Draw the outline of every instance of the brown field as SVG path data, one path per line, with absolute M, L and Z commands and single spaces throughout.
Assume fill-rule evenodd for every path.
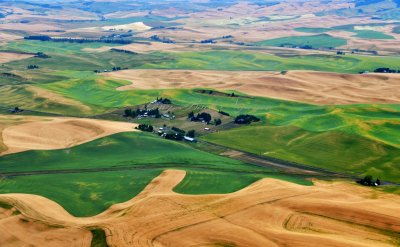
M 5 63 L 13 61 L 26 59 L 32 57 L 33 57 L 33 55 L 23 54 L 14 53 L 8 52 L 0 52 L 0 64 L 3 63 Z
M 212 88 L 218 90 L 236 90 L 250 95 L 267 97 L 321 104 L 377 103 L 400 103 L 400 95 L 396 92 L 400 86 L 400 75 L 394 74 L 365 74 L 361 75 L 343 74 L 320 72 L 298 71 L 291 71 L 284 75 L 276 72 L 271 72 L 239 71 L 235 72 L 225 71 L 204 71 L 182 70 L 125 70 L 121 71 L 108 73 L 106 76 L 120 79 L 129 80 L 132 84 L 118 88 L 118 90 L 143 89 L 190 88 Z
M 118 49 L 121 49 L 130 51 L 138 53 L 150 53 L 156 51 L 172 51 L 177 50 L 175 51 L 181 50 L 186 48 L 186 46 L 184 45 L 174 44 L 170 44 L 158 42 L 150 42 L 148 43 L 135 43 L 118 47 Z M 106 46 L 102 46 L 104 47 L 96 48 L 85 48 L 82 50 L 89 52 L 104 52 L 109 50 L 113 47 Z
M 76 246 L 90 246 L 90 238 L 87 230 L 95 227 L 105 229 L 108 246 L 153 246 L 157 247 L 172 246 L 262 246 L 349 246 L 353 247 L 370 246 L 395 246 L 399 243 L 400 221 L 400 197 L 344 182 L 316 182 L 316 186 L 304 186 L 273 179 L 263 179 L 237 192 L 223 195 L 185 195 L 174 193 L 173 188 L 185 178 L 185 171 L 167 170 L 147 186 L 139 195 L 127 202 L 114 205 L 102 213 L 94 217 L 78 218 L 72 216 L 56 203 L 40 196 L 23 194 L 8 194 L 0 195 L 0 201 L 13 205 L 12 209 L 0 211 L 1 246 L 21 246 L 32 234 L 37 241 L 28 241 L 34 246 Z
M 4 24 L 0 24 L 0 31 L 3 30 L 18 30 L 30 32 L 42 32 L 48 30 L 52 30 L 57 29 L 57 27 L 53 25 L 47 24 L 41 24 L 21 23 L 6 23 Z
M 120 122 L 107 121 L 91 119 L 71 118 L 40 117 L 26 116 L 16 116 L 2 115 L 0 119 L 0 125 L 1 141 L 3 145 L 3 153 L 0 148 L 0 156 L 2 155 L 20 152 L 28 150 L 49 150 L 66 148 L 78 145 L 106 136 L 121 132 L 134 131 L 135 124 Z
M 19 39 L 23 38 L 22 37 L 17 35 L 14 35 L 6 33 L 0 32 L 0 44 L 4 44 L 3 45 L 8 41 L 11 41 Z

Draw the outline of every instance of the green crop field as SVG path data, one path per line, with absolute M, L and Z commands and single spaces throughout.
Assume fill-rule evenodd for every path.
M 66 70 L 81 71 L 106 70 L 110 70 L 114 67 L 131 68 L 141 66 L 147 63 L 147 62 L 156 63 L 168 60 L 168 58 L 163 56 L 140 54 L 136 54 L 136 55 L 118 52 L 108 51 L 99 52 L 84 50 L 88 48 L 95 49 L 105 46 L 110 47 L 117 46 L 112 44 L 96 43 L 89 43 L 83 44 L 56 42 L 28 41 L 24 40 L 9 43 L 8 45 L 1 48 L 2 50 L 34 53 L 43 52 L 51 58 L 40 58 L 36 57 L 12 62 L 5 64 L 6 68 L 19 71 L 26 70 L 26 65 L 37 65 L 46 72 L 46 70 L 57 70 L 62 71 Z
M 237 149 L 244 150 L 249 152 L 292 161 L 338 172 L 344 172 L 358 176 L 369 174 L 393 182 L 400 182 L 400 169 L 399 165 L 400 157 L 400 149 L 392 146 L 370 140 L 359 136 L 336 130 L 320 132 L 308 131 L 297 127 L 289 126 L 254 126 L 231 130 L 205 136 L 204 140 Z
M 309 46 L 315 49 L 324 48 L 333 48 L 342 46 L 347 44 L 346 40 L 341 38 L 337 38 L 326 34 L 318 34 L 320 35 L 306 36 L 295 36 L 279 38 L 258 42 L 255 44 L 262 46 L 273 46 L 286 47 L 284 46 L 296 47 Z
M 22 86 L 1 87 L 4 96 L 0 100 L 2 104 L 11 107 L 17 105 L 40 111 L 44 111 L 62 114 L 69 114 L 75 116 L 109 112 L 117 108 L 143 104 L 151 101 L 158 97 L 166 97 L 172 99 L 174 104 L 181 106 L 189 106 L 194 104 L 217 110 L 228 112 L 233 116 L 241 114 L 253 114 L 258 116 L 266 123 L 274 125 L 294 125 L 309 131 L 324 131 L 337 130 L 356 135 L 396 147 L 400 147 L 400 140 L 395 133 L 400 129 L 396 121 L 400 121 L 400 107 L 396 105 L 360 105 L 338 106 L 321 106 L 259 97 L 241 98 L 234 98 L 196 93 L 196 90 L 177 89 L 161 90 L 144 90 L 116 91 L 117 87 L 125 85 L 130 82 L 111 80 L 97 77 L 92 74 L 82 72 L 73 75 L 74 79 L 38 85 L 43 89 L 80 103 L 91 111 L 83 111 L 82 106 L 57 104 L 44 99 L 36 98 Z
M 400 107 L 396 105 L 368 105 L 322 106 L 256 97 L 248 98 L 234 98 L 201 94 L 191 90 L 172 90 L 128 91 L 116 93 L 114 88 L 124 84 L 124 82 L 106 81 L 95 83 L 89 80 L 85 82 L 62 84 L 45 84 L 44 87 L 48 89 L 91 105 L 99 105 L 100 108 L 117 107 L 136 104 L 150 101 L 159 95 L 173 99 L 174 104 L 185 106 L 190 105 L 194 102 L 212 109 L 227 111 L 234 116 L 240 114 L 254 114 L 260 117 L 264 123 L 279 126 L 295 126 L 305 132 L 296 132 L 295 137 L 304 142 L 304 146 L 296 149 L 292 155 L 290 150 L 283 151 L 271 156 L 287 159 L 310 165 L 319 166 L 338 171 L 345 165 L 352 172 L 359 175 L 369 172 L 387 179 L 395 179 L 390 174 L 396 174 L 387 169 L 390 173 L 383 174 L 380 167 L 377 171 L 365 168 L 369 165 L 376 168 L 378 163 L 392 166 L 397 162 L 395 158 L 400 147 L 400 139 L 396 133 L 400 131 Z M 301 153 L 303 148 L 308 147 L 310 152 L 313 147 L 312 141 L 318 143 L 326 138 L 338 141 L 326 144 L 327 148 L 317 157 L 313 158 Z M 342 151 L 349 148 L 345 145 L 340 145 L 347 142 L 353 143 L 356 152 L 370 159 L 375 156 L 380 158 L 369 162 L 361 157 L 354 156 L 354 160 L 343 160 Z M 248 139 L 240 149 L 256 152 L 257 148 L 248 144 Z M 305 133 L 317 133 L 309 142 L 305 142 Z M 381 148 L 377 150 L 384 150 L 389 154 L 385 155 L 376 151 L 376 146 Z M 238 140 L 243 135 L 250 134 L 238 132 Z M 225 139 L 224 132 L 220 132 L 221 138 Z M 265 138 L 273 133 L 266 131 Z M 107 98 L 107 103 L 101 100 Z M 325 159 L 331 157 L 330 162 Z M 88 92 L 97 92 L 92 95 Z M 338 163 L 334 163 L 337 157 Z M 326 152 L 327 149 L 333 153 Z
M 227 193 L 240 189 L 263 177 L 276 177 L 303 184 L 311 184 L 301 177 L 293 178 L 286 176 L 282 176 L 268 169 L 251 166 L 234 160 L 197 150 L 178 142 L 168 141 L 150 134 L 140 133 L 123 133 L 100 139 L 69 149 L 49 151 L 29 151 L 17 154 L 7 155 L 0 159 L 0 173 L 14 174 L 19 172 L 30 173 L 32 175 L 18 176 L 8 176 L 0 181 L 0 193 L 26 193 L 42 195 L 59 203 L 71 213 L 78 216 L 86 216 L 100 213 L 112 204 L 128 200 L 138 194 L 153 178 L 157 176 L 166 168 L 189 170 L 189 175 L 177 189 L 181 193 Z M 203 188 L 203 184 L 207 184 L 207 188 Z M 227 182 L 226 177 L 232 178 Z
M 358 33 L 354 36 L 356 37 L 364 39 L 395 39 L 393 36 L 385 34 L 381 32 L 370 30 L 358 30 L 354 32 Z
M 291 124 L 312 131 L 319 131 L 340 130 L 349 133 L 369 137 L 394 146 L 400 147 L 400 142 L 393 135 L 387 134 L 397 130 L 397 125 L 386 124 L 392 120 L 400 122 L 400 108 L 395 105 L 360 105 L 338 106 L 322 106 L 265 98 L 260 97 L 236 98 L 217 96 L 196 93 L 196 90 L 173 89 L 169 90 L 146 90 L 116 91 L 115 88 L 127 84 L 119 81 L 96 79 L 69 81 L 43 85 L 43 88 L 99 109 L 109 109 L 126 106 L 142 104 L 153 100 L 157 97 L 165 97 L 173 99 L 173 103 L 182 106 L 188 106 L 194 103 L 213 109 L 228 112 L 233 116 L 241 114 L 255 114 L 270 124 L 279 125 Z
M 310 70 L 355 73 L 367 70 L 372 71 L 378 67 L 393 67 L 393 65 L 400 64 L 400 57 L 380 57 L 349 55 L 345 56 L 327 55 L 301 55 L 286 57 L 254 52 L 242 51 L 220 50 L 196 52 L 181 52 L 177 53 L 167 52 L 155 52 L 148 54 L 130 54 L 110 51 L 100 52 L 89 52 L 84 48 L 96 48 L 106 45 L 97 43 L 85 44 L 70 44 L 35 41 L 28 41 L 24 40 L 10 43 L 0 49 L 11 51 L 28 52 L 34 53 L 44 51 L 51 58 L 31 58 L 7 63 L 2 66 L 1 70 L 11 72 L 21 77 L 20 81 L 16 78 L 14 84 L 23 83 L 41 83 L 69 79 L 68 71 L 75 73 L 81 71 L 91 72 L 95 70 L 110 70 L 114 67 L 129 68 L 189 69 L 230 70 L 264 70 L 268 71 L 297 70 Z M 326 46 L 330 46 L 339 41 L 335 38 L 318 35 L 310 36 L 291 37 L 300 42 L 296 45 L 307 44 L 318 48 L 318 42 L 322 42 Z M 35 71 L 27 70 L 27 65 L 36 65 L 41 68 Z
M 294 30 L 299 32 L 312 33 L 323 33 L 327 32 L 331 30 L 330 28 L 315 28 L 305 27 L 301 27 L 299 28 L 295 28 Z
M 6 63 L 0 71 L 10 71 L 25 79 L 12 81 L 0 79 L 0 104 L 7 109 L 15 106 L 47 113 L 77 116 L 88 116 L 109 112 L 119 108 L 147 103 L 158 97 L 166 97 L 179 106 L 190 106 L 194 104 L 217 110 L 222 110 L 234 116 L 241 114 L 254 114 L 261 118 L 261 122 L 254 125 L 204 136 L 205 140 L 238 149 L 335 171 L 357 175 L 370 174 L 391 181 L 398 182 L 400 137 L 400 107 L 396 105 L 365 105 L 323 106 L 258 97 L 242 97 L 236 98 L 197 93 L 195 89 L 141 90 L 119 91 L 115 89 L 131 82 L 112 80 L 93 73 L 94 69 L 110 69 L 115 66 L 134 68 L 237 70 L 281 70 L 299 69 L 355 73 L 380 67 L 400 68 L 400 57 L 380 57 L 349 55 L 344 56 L 326 55 L 307 55 L 286 57 L 247 51 L 218 50 L 195 52 L 156 52 L 144 55 L 136 55 L 111 52 L 86 52 L 84 48 L 98 48 L 104 44 L 71 44 L 25 41 L 12 42 L 3 49 L 30 52 L 44 51 L 52 57 L 47 59 L 34 58 Z M 141 133 L 125 133 L 104 138 L 70 149 L 50 151 L 31 151 L 2 157 L 0 161 L 0 173 L 32 172 L 29 176 L 8 177 L 0 181 L 0 193 L 29 193 L 41 195 L 56 201 L 74 215 L 84 216 L 97 214 L 113 204 L 130 199 L 142 190 L 149 182 L 166 168 L 185 169 L 189 175 L 175 188 L 175 192 L 192 194 L 215 193 L 229 193 L 240 189 L 264 177 L 272 177 L 304 184 L 310 184 L 304 177 L 288 176 L 194 149 L 179 143 L 167 141 L 154 136 Z M 56 95 L 65 101 L 36 94 L 32 88 Z M 41 69 L 32 71 L 25 68 L 31 64 L 39 65 Z
M 368 246 L 400 243 L 389 222 L 394 197 L 383 192 L 400 195 L 400 97 L 394 88 L 400 71 L 400 48 L 396 46 L 400 31 L 400 0 L 325 1 L 315 2 L 216 0 L 203 1 L 161 0 L 152 1 L 106 0 L 75 1 L 0 0 L 0 149 L 0 196 L 0 229 L 6 228 L 9 220 L 17 222 L 0 237 L 0 244 L 23 245 L 30 240 L 48 245 L 84 242 L 94 247 L 142 242 L 174 246 L 190 243 L 211 246 L 249 246 L 254 240 L 289 245 L 308 237 L 338 246 L 346 242 Z M 344 231 L 324 234 L 326 214 L 313 215 L 312 220 L 320 223 L 311 229 L 294 218 L 275 217 L 273 226 L 249 240 L 246 234 L 267 217 L 262 211 L 280 205 L 259 206 L 273 201 L 288 202 L 287 213 L 315 213 L 329 207 L 328 203 L 311 208 L 306 205 L 330 193 L 332 205 L 351 197 L 360 203 L 359 191 L 364 201 L 373 200 L 378 207 L 368 212 L 353 212 L 357 205 L 340 204 L 341 216 L 332 218 L 327 227 L 344 225 Z M 166 170 L 177 170 L 187 174 L 170 190 L 179 197 L 167 199 L 169 193 L 149 195 L 179 207 L 170 215 L 163 203 L 154 204 L 154 210 L 146 210 L 141 227 L 125 230 L 136 223 L 129 209 L 121 211 L 120 216 L 106 215 L 99 220 L 83 219 L 101 214 L 109 208 L 133 199 Z M 43 197 L 58 204 L 78 219 L 61 222 L 55 214 L 28 214 L 27 207 L 42 206 L 18 200 L 18 193 Z M 241 212 L 232 219 L 246 218 L 246 224 L 220 224 L 211 220 L 225 219 L 235 208 Z M 255 188 L 253 198 L 241 197 L 241 191 L 263 179 L 268 185 Z M 280 237 L 279 224 L 300 230 L 300 234 Z M 151 228 L 145 221 L 152 218 L 177 229 Z M 197 226 L 186 231 L 184 224 L 194 212 Z M 202 227 L 228 228 L 212 237 Z M 221 207 L 200 198 L 217 198 L 231 207 Z M 371 223 L 368 216 L 386 209 L 387 214 Z M 348 234 L 346 225 L 360 228 L 353 235 Z M 227 235 L 239 228 L 236 239 Z M 182 233 L 186 234 L 184 240 L 173 237 Z M 82 142 L 78 143 L 74 135 L 80 135 Z M 136 126 L 124 131 L 124 125 Z M 169 224 L 177 219 L 181 224 Z M 181 204 L 180 197 L 188 199 Z
M 320 54 L 284 57 L 273 55 L 253 52 L 231 51 L 207 51 L 203 52 L 191 52 L 169 53 L 153 53 L 153 55 L 168 57 L 168 59 L 159 63 L 149 62 L 139 68 L 183 69 L 216 70 L 259 70 L 263 71 L 302 70 L 307 70 L 326 71 L 344 73 L 357 73 L 367 70 L 372 71 L 379 67 L 396 67 L 400 62 L 400 57 L 383 57 L 348 55 L 344 56 L 328 55 L 324 55 Z
M 363 39 L 396 39 L 392 36 L 379 31 L 371 30 L 361 30 L 355 29 L 356 25 L 344 25 L 342 26 L 338 26 L 330 28 L 313 28 L 305 27 L 295 28 L 294 30 L 299 32 L 314 33 L 320 33 L 324 35 L 323 33 L 337 30 L 351 32 L 355 33 L 354 37 L 360 38 Z M 358 25 L 361 26 L 372 26 L 370 27 L 377 26 L 385 26 L 385 25 L 377 23 L 371 23 L 373 24 Z M 394 28 L 394 32 L 396 33 L 396 28 Z M 314 37 L 316 36 L 312 36 L 310 37 Z
M 294 125 L 310 131 L 324 131 L 337 130 L 364 137 L 400 148 L 400 139 L 391 134 L 399 130 L 398 124 L 391 124 L 390 121 L 400 121 L 400 107 L 396 105 L 366 105 L 322 106 L 265 98 L 260 97 L 236 98 L 217 96 L 196 93 L 196 90 L 171 89 L 167 90 L 146 90 L 116 91 L 115 88 L 127 84 L 123 82 L 94 78 L 86 80 L 67 81 L 41 85 L 46 89 L 75 100 L 92 107 L 93 111 L 106 111 L 114 108 L 142 104 L 153 100 L 157 97 L 166 97 L 172 99 L 174 104 L 181 106 L 189 106 L 194 103 L 216 110 L 222 110 L 229 113 L 233 116 L 241 114 L 253 114 L 259 116 L 264 122 L 275 125 Z

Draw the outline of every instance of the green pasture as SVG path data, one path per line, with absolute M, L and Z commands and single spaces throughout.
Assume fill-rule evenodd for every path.
M 370 30 L 357 30 L 356 33 L 355 37 L 361 38 L 364 39 L 395 39 L 393 36 L 385 34 L 381 32 Z
M 147 103 L 158 97 L 166 97 L 172 99 L 173 103 L 180 106 L 200 105 L 209 108 L 227 112 L 234 116 L 241 114 L 251 114 L 259 116 L 264 122 L 273 125 L 293 125 L 311 131 L 324 131 L 337 130 L 365 137 L 394 146 L 400 147 L 400 139 L 390 133 L 397 133 L 398 123 L 390 124 L 390 120 L 400 122 L 400 107 L 396 105 L 358 105 L 322 106 L 267 98 L 259 97 L 229 97 L 196 93 L 196 90 L 179 89 L 161 90 L 141 90 L 115 91 L 117 87 L 125 85 L 127 82 L 94 78 L 89 78 L 85 80 L 73 80 L 47 84 L 43 84 L 42 87 L 65 97 L 70 98 L 92 107 L 93 111 L 105 111 L 117 108 Z
M 354 135 L 340 131 L 334 131 L 314 132 L 291 126 L 251 126 L 212 134 L 203 137 L 204 140 L 225 146 L 257 154 L 278 158 L 329 170 L 339 172 L 343 172 L 357 176 L 362 176 L 366 174 L 370 174 L 381 179 L 394 182 L 400 182 L 400 149 L 364 138 L 360 136 Z
M 123 133 L 107 137 L 69 149 L 48 151 L 31 151 L 3 156 L 0 161 L 0 173 L 31 172 L 36 172 L 36 174 L 15 177 L 7 176 L 0 180 L 0 193 L 26 193 L 42 195 L 59 203 L 71 213 L 77 216 L 84 216 L 93 215 L 101 212 L 113 204 L 128 200 L 138 194 L 153 178 L 157 176 L 165 169 L 181 169 L 189 172 L 189 177 L 184 180 L 183 184 L 178 186 L 177 191 L 181 193 L 227 193 L 240 189 L 261 178 L 266 177 L 280 178 L 303 184 L 311 184 L 301 177 L 293 178 L 282 176 L 268 169 L 251 166 L 234 160 L 194 149 L 182 143 L 165 140 L 151 134 L 133 132 L 135 133 Z M 205 184 L 207 184 L 207 188 L 199 188 Z
M 400 107 L 396 105 L 367 105 L 322 106 L 260 97 L 229 97 L 196 93 L 196 90 L 179 89 L 161 90 L 140 90 L 116 91 L 116 88 L 127 84 L 127 82 L 95 78 L 89 78 L 85 80 L 72 80 L 40 85 L 43 88 L 99 109 L 110 109 L 141 104 L 152 101 L 157 97 L 166 97 L 172 99 L 173 103 L 180 106 L 201 105 L 213 109 L 228 112 L 233 116 L 241 114 L 252 114 L 257 115 L 270 124 L 277 125 L 294 125 L 312 131 L 340 130 L 353 134 L 366 135 L 371 134 L 379 136 L 383 141 L 393 145 L 400 145 L 400 141 L 396 141 L 388 135 L 382 135 L 385 131 L 389 133 L 396 127 L 384 125 L 388 120 L 400 121 Z
M 153 55 L 168 57 L 168 59 L 155 62 L 149 62 L 139 67 L 142 68 L 165 69 L 182 69 L 215 70 L 248 70 L 273 71 L 296 70 L 305 70 L 326 71 L 342 73 L 358 73 L 362 71 L 372 71 L 379 67 L 396 67 L 400 62 L 400 57 L 394 57 L 365 56 L 351 55 L 341 56 L 320 54 L 291 56 L 287 57 L 253 52 L 231 51 L 206 51 L 202 52 L 190 52 L 168 53 L 153 53 Z
M 400 120 L 400 107 L 396 105 L 355 105 L 323 106 L 258 97 L 229 97 L 196 93 L 196 90 L 179 89 L 159 90 L 139 90 L 119 91 L 115 89 L 130 82 L 105 79 L 86 72 L 66 72 L 57 75 L 64 75 L 70 73 L 73 79 L 37 85 L 44 89 L 68 99 L 76 101 L 90 109 L 89 111 L 81 106 L 65 105 L 36 97 L 22 86 L 10 86 L 0 88 L 4 96 L 0 100 L 2 104 L 11 107 L 16 105 L 39 111 L 78 116 L 105 113 L 121 107 L 127 107 L 147 103 L 158 97 L 170 98 L 176 105 L 183 106 L 200 105 L 212 109 L 225 111 L 234 116 L 241 114 L 252 114 L 260 117 L 266 124 L 281 126 L 289 125 L 298 127 L 308 131 L 322 132 L 335 130 L 364 137 L 372 140 L 396 147 L 400 147 L 400 140 L 397 136 Z
M 347 44 L 347 41 L 344 39 L 331 36 L 327 34 L 317 34 L 319 35 L 305 36 L 295 36 L 285 37 L 267 40 L 255 43 L 256 45 L 263 46 L 274 46 L 283 47 L 288 46 L 293 47 L 310 46 L 315 49 L 324 48 L 333 48 L 342 46 Z
M 330 28 L 317 28 L 305 27 L 301 27 L 299 28 L 295 28 L 294 30 L 299 32 L 312 33 L 323 33 L 327 32 L 331 30 Z
M 82 44 L 62 42 L 24 41 L 11 42 L 7 46 L 1 47 L 2 50 L 34 53 L 43 52 L 51 58 L 41 58 L 35 57 L 17 61 L 10 62 L 4 65 L 8 70 L 15 71 L 27 71 L 26 67 L 29 65 L 35 65 L 39 66 L 43 73 L 48 73 L 49 70 L 54 71 L 62 71 L 66 70 L 71 71 L 83 71 L 106 70 L 111 71 L 113 67 L 130 68 L 141 66 L 149 62 L 156 63 L 167 60 L 169 59 L 163 56 L 140 54 L 132 54 L 110 51 L 98 52 L 100 51 L 86 50 L 87 48 L 94 49 L 105 46 L 109 47 L 118 46 L 114 44 L 94 43 L 86 43 Z
M 376 24 L 354 25 L 348 25 L 338 26 L 330 28 L 317 28 L 305 27 L 295 28 L 294 30 L 299 32 L 312 33 L 320 33 L 322 34 L 327 32 L 336 30 L 352 32 L 356 34 L 353 36 L 358 38 L 365 39 L 396 39 L 392 36 L 379 31 L 371 30 L 359 30 L 355 29 L 355 26 L 384 26 L 387 24 L 383 24 L 375 23 Z M 396 32 L 396 28 L 395 27 L 394 32 Z
M 67 73 L 62 77 L 54 77 L 60 71 L 82 71 L 91 72 L 95 70 L 110 70 L 114 67 L 132 68 L 176 69 L 241 70 L 279 71 L 286 70 L 307 70 L 326 71 L 346 73 L 357 73 L 361 71 L 372 71 L 378 67 L 392 67 L 400 63 L 400 57 L 382 57 L 349 55 L 343 56 L 315 54 L 310 55 L 284 56 L 245 51 L 220 50 L 191 52 L 155 52 L 148 54 L 130 54 L 110 51 L 100 52 L 88 51 L 84 48 L 97 48 L 108 44 L 93 43 L 89 44 L 78 44 L 32 41 L 23 40 L 10 43 L 0 49 L 11 51 L 30 52 L 34 53 L 44 51 L 51 58 L 31 58 L 7 63 L 2 66 L 2 70 L 16 74 L 23 78 L 19 83 L 46 83 L 50 81 L 64 80 L 68 78 Z M 336 38 L 319 35 L 307 36 L 309 46 L 322 41 L 327 47 L 333 44 L 323 39 L 335 40 Z M 41 69 L 33 71 L 25 69 L 29 65 L 37 65 Z M 303 36 L 290 38 L 304 41 Z M 13 84 L 18 84 L 18 78 L 13 80 L 17 81 Z

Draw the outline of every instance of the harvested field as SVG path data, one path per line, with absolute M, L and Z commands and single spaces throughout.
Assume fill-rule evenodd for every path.
M 224 195 L 184 195 L 173 192 L 173 188 L 185 178 L 185 171 L 167 170 L 149 184 L 139 195 L 127 202 L 114 205 L 102 213 L 94 217 L 78 218 L 72 216 L 56 203 L 40 196 L 23 194 L 10 194 L 0 195 L 0 201 L 12 206 L 1 214 L 0 225 L 4 237 L 0 239 L 2 246 L 10 246 L 14 243 L 22 243 L 27 234 L 24 224 L 12 223 L 13 228 L 7 227 L 8 222 L 22 221 L 32 224 L 58 228 L 57 239 L 61 241 L 71 241 L 71 233 L 87 236 L 85 229 L 101 228 L 105 230 L 108 246 L 283 246 L 396 246 L 399 240 L 397 234 L 400 230 L 399 196 L 387 194 L 344 182 L 316 182 L 316 186 L 303 186 L 273 179 L 263 179 L 237 192 Z M 35 234 L 39 242 L 32 242 L 34 246 L 48 245 L 53 238 L 46 238 L 45 234 Z M 78 246 L 89 246 L 88 242 L 82 241 Z M 16 211 L 22 215 L 12 215 Z
M 396 74 L 366 74 L 360 75 L 302 71 L 291 71 L 285 74 L 270 72 L 240 71 L 236 72 L 224 71 L 205 71 L 183 70 L 127 70 L 109 73 L 108 72 L 107 77 L 128 80 L 134 83 L 118 88 L 118 90 L 145 89 L 190 88 L 213 88 L 219 90 L 236 90 L 250 95 L 283 99 L 320 104 L 342 104 L 365 103 L 400 103 L 400 96 L 396 93 L 400 85 L 400 75 Z
M 5 41 L 11 41 L 16 40 L 22 38 L 21 36 L 9 34 L 8 33 L 0 32 L 0 40 L 1 40 L 0 42 L 5 43 Z
M 170 51 L 184 49 L 185 47 L 184 45 L 172 44 L 163 43 L 159 42 L 150 42 L 148 43 L 135 43 L 118 47 L 118 49 L 130 51 L 138 53 L 150 53 L 156 51 Z M 104 52 L 109 50 L 113 48 L 114 47 L 104 46 L 103 47 L 97 48 L 84 48 L 83 51 L 90 52 Z
M 23 54 L 14 53 L 6 52 L 0 52 L 0 64 L 9 62 L 14 61 L 26 59 L 32 57 L 33 57 L 33 55 Z
M 9 119 L 17 119 L 17 121 L 3 129 L 2 134 L 2 140 L 7 149 L 1 155 L 20 152 L 30 150 L 46 150 L 61 149 L 78 145 L 84 143 L 106 136 L 121 132 L 134 131 L 135 124 L 90 119 L 72 118 L 37 117 L 13 116 L 3 116 L 4 120 Z

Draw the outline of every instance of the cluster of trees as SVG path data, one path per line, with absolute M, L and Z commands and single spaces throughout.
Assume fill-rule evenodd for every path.
M 365 186 L 377 186 L 381 185 L 381 182 L 379 178 L 378 177 L 375 181 L 371 175 L 367 175 L 362 179 L 358 180 L 357 183 L 358 183 Z
M 1 78 L 2 77 L 6 77 L 15 78 L 22 79 L 22 77 L 12 73 L 6 72 L 2 72 L 4 73 L 0 73 Z
M 207 123 L 208 125 L 211 122 L 212 118 L 212 116 L 208 113 L 204 112 L 200 113 L 199 112 L 196 116 L 193 111 L 188 114 L 188 119 L 193 122 L 201 122 L 203 121 Z
M 59 33 L 64 33 L 67 31 L 63 30 L 55 29 L 57 30 L 46 30 L 46 32 Z
M 215 93 L 218 95 L 226 96 L 231 97 L 238 97 L 235 93 L 231 92 L 233 93 L 226 93 L 210 90 L 200 90 L 199 92 L 203 94 L 207 94 L 211 95 Z
M 179 133 L 180 133 L 184 135 L 185 135 L 186 132 L 185 131 L 181 129 L 176 127 L 172 127 L 171 129 L 176 132 Z
M 193 111 L 188 114 L 188 119 L 193 122 L 201 122 L 203 121 L 207 123 L 207 124 L 211 124 L 210 123 L 212 119 L 212 116 L 208 113 L 204 112 L 200 113 L 199 112 L 196 116 Z M 214 119 L 214 125 L 216 125 L 217 126 L 222 124 L 222 120 L 220 119 Z
M 378 55 L 378 52 L 377 51 L 369 50 L 356 49 L 352 49 L 351 54 L 354 54 L 358 52 L 361 53 L 368 53 L 374 55 Z
M 342 51 L 337 51 L 336 54 L 339 55 L 345 55 L 346 53 Z
M 138 115 L 144 115 L 148 114 L 146 115 L 157 118 L 161 118 L 161 114 L 160 113 L 159 108 L 155 108 L 157 109 L 149 109 L 151 110 L 143 109 L 137 109 L 136 112 Z
M 294 48 L 307 49 L 312 49 L 314 48 L 310 45 L 295 45 L 288 43 L 290 44 L 282 44 L 278 46 L 281 47 Z
M 170 99 L 166 98 L 161 98 L 163 97 L 159 98 L 157 96 L 156 103 L 167 104 L 172 104 L 172 101 Z
M 229 39 L 234 37 L 231 35 L 226 35 L 224 36 L 223 36 L 219 38 L 211 39 L 207 39 L 200 41 L 200 43 L 207 44 L 212 44 L 217 43 L 217 40 L 222 39 Z
M 182 141 L 184 138 L 184 134 L 181 133 L 169 132 L 167 133 L 166 133 L 163 135 L 165 139 L 180 141 Z
M 138 129 L 145 132 L 153 132 L 154 128 L 154 127 L 148 124 L 138 124 L 140 125 L 136 128 Z
M 123 68 L 119 67 L 114 67 L 110 70 L 113 71 L 127 70 L 128 69 L 127 67 Z M 102 70 L 104 71 L 100 70 L 94 70 L 95 73 L 109 72 L 109 70 Z
M 124 70 L 128 68 L 114 67 L 113 66 L 112 71 L 115 71 Z
M 249 124 L 253 122 L 257 122 L 261 120 L 257 117 L 252 115 L 247 115 L 247 114 L 245 115 L 240 115 L 235 118 L 234 122 L 237 124 Z
M 17 113 L 23 112 L 24 110 L 18 107 L 14 107 L 16 108 L 10 110 L 10 113 L 14 114 Z
M 163 136 L 167 139 L 172 140 L 181 141 L 184 139 L 185 135 L 186 137 L 195 138 L 195 130 L 191 130 L 186 133 L 185 131 L 176 127 L 172 127 L 171 130 L 173 130 L 166 133 L 160 134 Z
M 157 35 L 154 35 L 149 38 L 154 41 L 158 41 L 164 43 L 174 43 L 176 42 L 168 38 L 164 37 L 162 38 Z
M 211 44 L 218 43 L 213 39 L 208 39 L 200 41 L 200 43 L 205 44 Z
M 124 111 L 124 115 L 122 116 L 126 117 L 130 117 L 133 118 L 137 117 L 138 113 L 137 115 L 136 111 L 132 111 L 131 109 L 125 109 Z
M 123 117 L 129 117 L 134 118 L 140 115 L 145 115 L 157 118 L 160 118 L 161 116 L 161 115 L 158 108 L 156 109 L 149 110 L 143 109 L 135 109 L 137 110 L 126 109 L 125 108 Z
M 35 69 L 39 69 L 39 66 L 35 65 L 28 65 L 27 68 L 28 69 L 32 70 Z
M 123 53 L 135 55 L 139 54 L 138 53 L 131 51 L 122 49 L 112 48 L 111 51 Z
M 136 111 L 132 111 L 131 109 L 125 109 L 124 112 L 124 117 L 129 117 L 134 118 L 141 115 L 141 116 L 146 115 L 150 117 L 159 118 L 161 118 L 161 114 L 160 113 L 159 108 L 155 108 L 157 109 L 149 109 L 151 110 L 143 109 L 136 109 Z
M 60 42 L 79 43 L 90 43 L 99 42 L 106 43 L 125 44 L 131 44 L 132 42 L 131 40 L 123 39 L 94 39 L 74 38 L 53 38 L 49 36 L 45 35 L 38 35 L 34 36 L 30 36 L 24 37 L 24 39 L 29 40 L 47 41 L 56 42 Z
M 210 94 L 210 95 L 214 93 L 213 90 L 201 90 L 202 95 L 203 94 L 207 94 L 206 93 Z
M 230 114 L 221 110 L 218 111 L 221 115 L 230 116 Z
M 387 68 L 378 68 L 373 71 L 376 73 L 400 73 L 400 70 L 398 70 Z
M 196 130 L 191 130 L 187 132 L 186 135 L 186 136 L 191 138 L 195 138 L 195 134 L 196 136 L 195 131 Z
M 37 52 L 34 57 L 41 58 L 52 58 L 50 56 L 42 52 Z

